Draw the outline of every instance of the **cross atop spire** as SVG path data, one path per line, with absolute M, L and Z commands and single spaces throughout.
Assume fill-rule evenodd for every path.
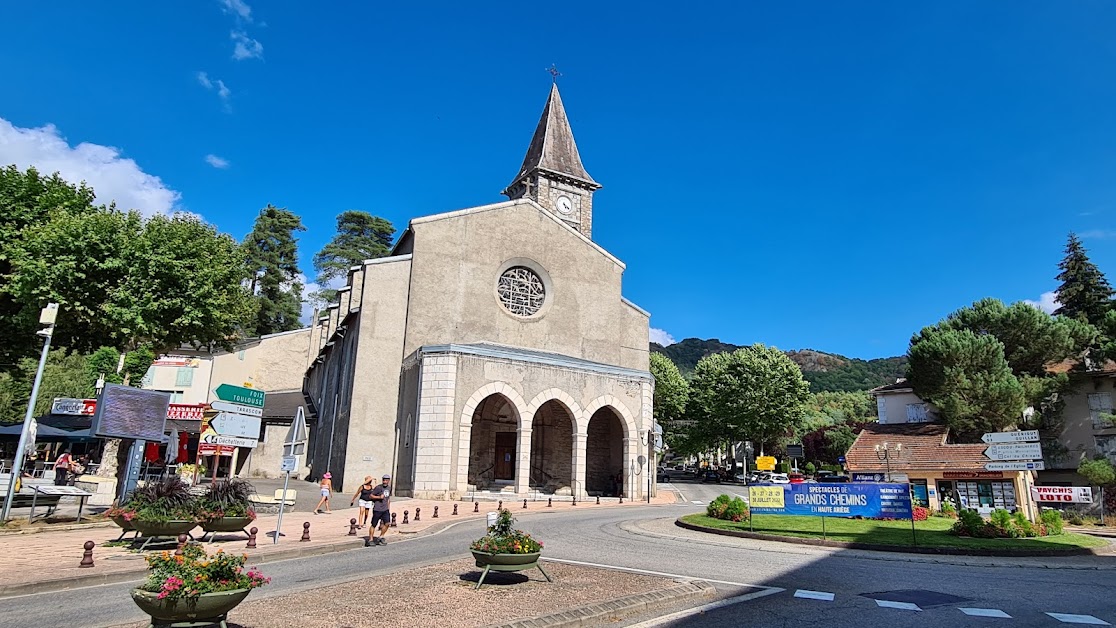
M 551 64 L 553 65 L 546 71 L 552 75 L 553 82 L 556 83 L 558 77 L 562 75 L 562 73 L 558 71 L 555 64 Z

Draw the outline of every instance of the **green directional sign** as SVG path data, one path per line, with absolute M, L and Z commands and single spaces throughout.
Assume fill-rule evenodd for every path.
M 265 392 L 260 390 L 227 384 L 220 384 L 215 391 L 219 400 L 260 408 L 264 407 Z

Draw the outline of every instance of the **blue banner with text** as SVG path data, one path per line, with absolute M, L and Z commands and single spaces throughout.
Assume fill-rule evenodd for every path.
M 794 483 L 796 484 L 756 486 L 750 487 L 751 510 L 756 513 L 813 516 L 856 517 L 898 519 L 911 519 L 913 515 L 908 484 L 886 483 L 871 484 L 863 483 Z

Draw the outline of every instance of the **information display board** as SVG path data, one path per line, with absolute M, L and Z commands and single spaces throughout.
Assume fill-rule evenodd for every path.
M 786 485 L 754 486 L 750 488 L 750 504 L 753 512 L 763 514 L 776 514 L 812 516 L 853 517 L 858 516 L 874 518 L 911 519 L 913 514 L 908 484 L 881 483 L 799 483 Z

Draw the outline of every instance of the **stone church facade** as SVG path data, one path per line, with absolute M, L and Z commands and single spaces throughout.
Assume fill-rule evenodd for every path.
M 592 240 L 593 193 L 600 187 L 583 167 L 556 84 L 552 89 L 520 170 L 505 190 L 509 201 L 413 219 L 390 255 L 352 267 L 346 286 L 313 327 L 310 352 L 318 354 L 307 371 L 303 390 L 315 422 L 308 454 L 314 478 L 330 470 L 335 485 L 349 491 L 366 475 L 393 474 L 399 494 L 453 500 L 495 490 L 504 495 L 618 495 L 640 500 L 653 488 L 652 378 L 648 370 L 649 314 L 621 296 L 624 264 Z

